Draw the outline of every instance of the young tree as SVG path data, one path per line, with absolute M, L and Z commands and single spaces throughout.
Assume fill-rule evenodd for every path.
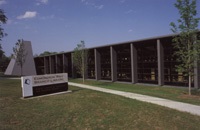
M 21 70 L 21 77 L 23 74 L 23 65 L 24 65 L 27 54 L 27 52 L 26 52 L 24 44 L 23 39 L 22 40 L 18 40 L 14 48 L 13 47 L 14 56 L 12 56 L 16 59 L 16 63 L 20 66 Z
M 85 73 L 87 69 L 87 57 L 88 53 L 86 48 L 85 45 L 84 41 L 81 41 L 81 43 L 76 45 L 78 46 L 74 49 L 73 58 L 74 65 L 76 69 L 77 73 L 78 73 L 82 76 L 83 82 L 84 84 L 85 78 L 86 73 Z
M 173 38 L 174 46 L 174 47 L 177 51 L 173 54 L 177 56 L 177 60 L 180 64 L 176 66 L 178 72 L 180 72 L 184 74 L 184 76 L 187 76 L 189 81 L 189 95 L 191 95 L 191 87 L 192 79 L 194 75 L 194 68 L 196 67 L 194 63 L 199 61 L 200 55 L 200 43 L 199 38 L 200 38 L 198 30 L 198 23 L 200 19 L 195 17 L 197 15 L 196 6 L 196 0 L 177 0 L 176 4 L 175 2 L 175 6 L 179 11 L 180 17 L 178 20 L 177 26 L 175 23 L 171 22 L 172 29 L 171 29 L 173 33 L 177 33 L 181 34 Z

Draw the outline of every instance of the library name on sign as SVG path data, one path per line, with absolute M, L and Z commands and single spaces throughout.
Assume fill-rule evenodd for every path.
M 65 79 L 64 75 L 51 75 L 47 76 L 49 75 L 43 75 L 45 76 L 41 76 L 33 77 L 33 85 L 35 86 L 49 84 L 57 84 L 55 83 L 65 82 L 66 81 L 66 77 Z
M 21 78 L 22 82 L 23 97 L 28 97 L 44 95 L 49 94 L 60 92 L 67 91 L 68 89 L 68 77 L 67 73 L 64 73 L 60 74 L 51 74 L 47 75 L 31 76 L 26 76 Z

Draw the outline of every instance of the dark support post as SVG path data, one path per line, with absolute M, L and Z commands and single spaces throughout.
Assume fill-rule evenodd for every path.
M 161 44 L 160 39 L 157 39 L 157 56 L 158 60 L 157 58 L 158 62 L 158 85 L 160 86 L 164 85 L 164 51 L 162 43 Z
M 95 74 L 96 80 L 100 80 L 101 78 L 101 61 L 100 63 L 101 59 L 100 54 L 97 49 L 93 50 L 95 51 Z
M 57 62 L 56 60 L 57 64 L 57 72 L 55 73 L 62 73 L 63 71 L 63 64 L 60 64 L 63 62 L 62 58 L 63 60 L 63 55 L 56 55 L 57 57 Z
M 45 58 L 45 74 L 49 74 L 50 73 L 50 69 L 49 66 L 50 68 L 49 63 L 49 57 L 48 56 L 43 58 Z
M 65 72 L 69 73 L 68 72 L 67 70 L 68 70 L 67 66 L 68 68 L 68 60 L 66 55 L 64 53 L 63 56 L 63 73 L 67 73 Z
M 44 74 L 47 74 L 47 68 L 46 57 L 44 57 Z
M 195 61 L 194 75 L 194 86 L 196 89 L 200 89 L 200 63 L 196 62 Z
M 53 61 L 52 56 L 49 56 L 49 60 L 50 70 L 50 74 L 53 74 L 54 72 L 54 65 Z
M 195 61 L 194 64 L 195 64 L 194 73 L 194 88 L 199 89 L 200 89 L 200 61 Z M 197 44 L 196 42 L 195 44 Z
M 72 78 L 75 78 L 76 76 L 75 72 L 76 74 L 73 61 L 73 53 L 71 53 L 71 61 L 72 67 L 71 65 L 72 73 Z
M 55 55 L 55 67 L 56 65 L 55 70 L 56 68 L 55 73 L 59 73 L 58 72 L 59 67 L 58 69 L 59 64 L 59 62 L 58 58 L 59 60 L 58 55 Z
M 49 58 L 49 74 L 52 74 L 52 65 L 51 60 L 51 56 L 47 57 Z
M 112 82 L 117 81 L 117 55 L 115 49 L 114 50 L 113 46 L 110 47 L 111 59 L 111 78 Z
M 138 82 L 137 67 L 137 50 L 133 44 L 131 42 L 130 46 L 131 50 L 131 68 L 132 82 L 134 84 Z
M 46 56 L 45 59 L 45 65 L 46 63 L 45 67 L 46 69 L 45 70 L 45 74 L 50 74 L 50 61 L 48 60 L 50 60 L 49 56 Z

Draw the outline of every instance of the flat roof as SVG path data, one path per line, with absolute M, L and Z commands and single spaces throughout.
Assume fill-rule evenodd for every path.
M 159 39 L 172 37 L 177 35 L 179 34 L 169 34 L 167 35 L 159 36 L 146 38 L 142 39 L 133 40 L 121 42 L 108 44 L 94 47 L 88 48 L 87 49 L 104 48 L 102 47 L 113 46 L 114 46 L 122 44 L 126 44 L 140 42 L 154 40 Z
M 169 35 L 164 35 L 160 36 L 152 37 L 142 39 L 134 40 L 126 41 L 117 43 L 113 43 L 99 46 L 87 48 L 88 49 L 90 50 L 91 49 L 101 48 L 110 46 L 114 46 L 124 44 L 134 43 L 139 42 L 147 41 L 159 39 L 173 37 L 179 34 L 167 34 Z M 52 54 L 44 56 L 36 56 L 39 57 L 43 57 L 57 55 L 61 54 L 70 53 L 75 52 L 73 51 L 68 51 L 66 52 L 62 52 L 54 54 Z

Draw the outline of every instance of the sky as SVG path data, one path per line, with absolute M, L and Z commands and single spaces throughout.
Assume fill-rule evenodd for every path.
M 176 22 L 179 17 L 180 17 L 178 11 L 174 6 L 175 0 L 0 0 L 0 8 L 4 10 L 5 14 L 8 18 L 7 24 L 2 25 L 7 36 L 3 38 L 2 43 L 3 50 L 8 57 L 13 53 L 12 49 L 19 38 L 20 39 L 31 41 L 34 55 L 38 55 L 45 51 L 56 52 L 63 52 L 72 51 L 83 39 L 87 48 L 122 42 L 127 41 L 166 35 L 171 34 L 170 26 L 170 22 Z M 198 13 L 197 17 L 200 17 L 200 7 L 198 6 L 197 9 Z M 200 0 L 197 0 L 197 6 L 200 5 Z

